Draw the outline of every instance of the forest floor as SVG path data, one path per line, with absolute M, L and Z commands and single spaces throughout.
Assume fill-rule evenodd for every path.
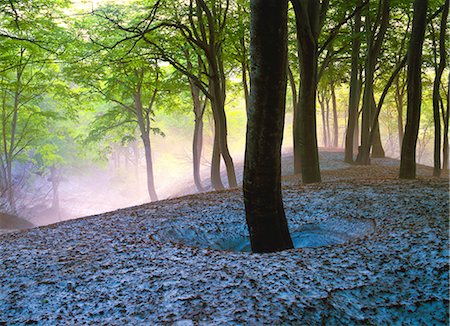
M 372 166 L 352 166 L 342 163 L 342 152 L 321 152 L 321 163 L 323 183 L 303 186 L 299 177 L 291 174 L 290 164 L 285 164 L 283 170 L 283 196 L 286 213 L 296 249 L 270 254 L 253 254 L 246 251 L 248 243 L 241 189 L 236 189 L 185 196 L 36 228 L 0 235 L 0 324 L 54 323 L 69 324 L 159 324 L 174 323 L 178 325 L 217 324 L 323 324 L 340 325 L 363 324 L 424 324 L 449 325 L 449 199 L 448 174 L 439 179 L 430 177 L 432 168 L 418 166 L 418 180 L 398 181 L 398 161 L 390 159 L 374 160 Z

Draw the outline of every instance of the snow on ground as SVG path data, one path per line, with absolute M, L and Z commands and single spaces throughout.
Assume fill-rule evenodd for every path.
M 218 249 L 239 247 L 246 238 L 245 215 L 241 191 L 237 189 L 193 195 L 128 208 L 108 213 L 0 236 L 0 324 L 158 324 L 174 323 L 178 325 L 209 324 L 323 324 L 339 325 L 362 324 L 424 324 L 447 325 L 449 321 L 449 291 L 448 180 L 424 177 L 412 181 L 396 180 L 398 168 L 392 165 L 323 171 L 324 183 L 301 186 L 296 177 L 286 177 L 283 193 L 286 213 L 292 234 L 312 230 L 328 237 L 317 246 L 301 245 L 296 249 L 270 254 L 258 254 Z M 339 241 L 329 243 L 330 235 L 340 235 Z M 424 168 L 418 172 L 428 174 L 430 169 Z

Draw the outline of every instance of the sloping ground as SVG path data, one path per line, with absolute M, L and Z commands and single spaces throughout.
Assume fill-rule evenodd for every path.
M 400 181 L 396 179 L 397 167 L 375 166 L 324 172 L 324 180 L 339 180 L 304 186 L 299 185 L 295 176 L 286 179 L 283 195 L 291 232 L 295 233 L 311 225 L 325 225 L 331 221 L 344 221 L 342 231 L 333 223 L 336 232 L 350 233 L 348 223 L 359 222 L 352 225 L 374 225 L 369 230 L 338 244 L 325 246 L 300 248 L 272 254 L 256 254 L 209 249 L 240 242 L 246 236 L 244 209 L 240 189 L 194 195 L 159 202 L 1 236 L 0 241 L 0 324 L 46 323 L 77 324 L 162 324 L 176 322 L 180 325 L 205 324 L 326 324 L 339 325 L 362 324 L 425 324 L 448 325 L 449 319 L 448 180 L 422 177 L 414 181 Z

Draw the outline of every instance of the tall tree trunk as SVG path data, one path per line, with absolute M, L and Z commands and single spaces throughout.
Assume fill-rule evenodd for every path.
M 400 168 L 400 178 L 405 179 L 414 179 L 416 176 L 416 151 L 417 139 L 419 128 L 422 93 L 421 68 L 422 64 L 422 50 L 426 24 L 426 19 L 428 0 L 415 0 L 414 4 L 414 8 L 412 32 L 409 45 L 407 64 L 407 119 L 405 129 L 404 139 L 402 144 Z
M 242 84 L 244 92 L 244 97 L 245 101 L 246 111 L 248 111 L 249 103 L 249 87 L 247 79 L 247 75 L 249 70 L 247 61 L 245 59 L 241 61 L 242 79 Z M 246 53 L 247 53 L 245 44 L 245 40 L 243 36 L 240 40 L 242 50 L 243 48 L 245 52 Z M 243 57 L 246 58 L 246 57 L 247 56 Z
M 150 137 L 148 132 L 141 134 L 141 137 L 143 141 L 144 146 L 145 158 L 146 162 L 147 186 L 148 193 L 151 201 L 157 201 L 158 199 L 155 189 L 154 181 L 153 168 L 152 156 L 151 149 Z
M 299 174 L 301 171 L 301 161 L 298 141 L 298 137 L 296 137 L 295 131 L 296 131 L 295 127 L 297 124 L 297 115 L 298 99 L 298 95 L 296 87 L 295 82 L 294 76 L 290 67 L 288 63 L 287 70 L 288 78 L 292 94 L 293 116 L 293 146 L 294 168 L 294 174 Z
M 326 121 L 327 117 L 326 118 L 325 100 L 326 102 L 325 95 L 321 96 L 319 92 L 318 97 L 318 99 L 321 110 L 322 121 L 323 139 L 323 145 L 324 147 L 328 147 L 327 129 L 326 125 L 327 125 Z
M 400 76 L 399 74 L 395 80 L 396 87 L 395 90 L 395 100 L 397 112 L 397 116 L 398 136 L 399 144 L 400 148 L 403 141 L 403 134 L 404 130 L 403 123 L 403 115 L 404 93 L 404 86 L 400 84 Z
M 227 126 L 225 110 L 225 78 L 222 65 L 220 50 L 215 49 L 215 46 L 210 46 L 210 54 L 212 58 L 209 62 L 209 72 L 210 76 L 209 81 L 209 85 L 210 93 L 213 94 L 213 99 L 211 99 L 211 107 L 213 112 L 213 116 L 215 120 L 215 132 L 218 136 L 218 143 L 221 155 L 224 161 L 227 173 L 229 187 L 237 187 L 237 183 L 233 161 L 229 151 L 227 137 Z M 219 170 L 220 168 L 220 160 L 219 162 Z M 211 44 L 215 44 L 213 41 Z
M 374 77 L 376 64 L 387 29 L 389 25 L 390 0 L 382 0 L 379 10 L 380 19 L 377 19 L 373 27 L 371 23 L 369 6 L 367 6 L 367 13 L 365 18 L 367 46 L 365 66 L 365 75 L 364 90 L 362 111 L 361 144 L 356 161 L 356 163 L 363 165 L 370 165 L 370 153 L 371 145 L 369 140 L 370 136 L 372 121 L 376 107 L 374 99 Z M 382 149 L 381 140 L 379 136 L 379 130 L 375 130 L 373 157 L 384 157 L 384 150 Z M 375 128 L 379 128 L 377 123 Z M 378 30 L 376 36 L 374 33 Z
M 54 165 L 50 167 L 50 176 L 49 180 L 51 181 L 52 185 L 52 194 L 53 192 L 52 204 L 51 209 L 52 207 L 53 212 L 55 212 L 58 218 L 61 218 L 60 204 L 59 193 L 59 187 L 61 179 L 60 174 L 60 173 Z
M 333 119 L 333 147 L 336 148 L 338 147 L 339 129 L 338 124 L 337 105 L 335 89 L 335 87 L 334 83 L 331 83 L 331 97 L 332 101 Z
M 146 164 L 146 176 L 147 190 L 151 201 L 157 201 L 158 199 L 155 189 L 154 177 L 153 172 L 153 167 L 151 147 L 150 136 L 150 121 L 145 119 L 143 109 L 140 88 L 134 95 L 134 100 L 136 111 L 136 116 L 144 147 L 145 158 Z
M 446 111 L 444 111 L 444 108 L 442 104 L 442 113 L 444 117 L 443 143 L 443 164 L 442 168 L 445 170 L 449 170 L 449 137 L 448 139 L 450 116 L 450 71 L 448 75 L 447 94 L 447 98 Z
M 317 141 L 316 118 L 316 98 L 318 74 L 318 38 L 320 31 L 320 2 L 317 0 L 312 0 L 302 1 L 296 0 L 291 2 L 293 3 L 296 19 L 297 38 L 299 53 L 300 79 L 300 90 L 299 95 L 297 126 L 295 126 L 299 138 L 302 175 L 303 183 L 321 182 Z
M 433 176 L 440 176 L 441 172 L 441 132 L 440 109 L 440 102 L 441 98 L 440 93 L 440 87 L 442 75 L 446 64 L 446 50 L 445 46 L 446 34 L 446 30 L 449 7 L 449 0 L 446 0 L 443 11 L 440 25 L 439 48 L 439 63 L 436 68 L 436 72 L 434 81 L 433 86 L 433 105 L 434 127 L 435 132 L 434 137 L 434 163 Z
M 210 173 L 211 171 L 211 184 L 214 190 L 221 190 L 225 188 L 222 182 L 221 175 L 220 167 L 221 159 L 220 148 L 220 144 L 218 128 L 216 120 L 214 118 L 214 136 L 212 153 L 211 168 Z
M 349 97 L 348 115 L 348 119 L 345 143 L 345 156 L 344 161 L 351 164 L 353 161 L 355 131 L 358 121 L 358 111 L 360 96 L 358 75 L 359 77 L 359 62 L 360 42 L 360 38 L 359 34 L 361 29 L 361 8 L 357 7 L 355 14 L 353 28 L 352 48 L 351 57 L 351 73 Z
M 372 146 L 372 155 L 370 155 L 374 158 L 383 158 L 385 157 L 385 153 L 382 144 L 380 130 L 378 121 L 377 106 L 374 97 L 372 97 L 372 110 L 373 110 L 371 114 L 372 119 L 371 122 L 371 126 L 373 126 L 375 122 L 372 120 L 376 119 L 376 125 L 374 129 L 370 129 L 368 146 L 370 150 L 370 146 Z M 370 134 L 372 131 L 375 133 L 373 139 L 373 144 Z
M 250 75 L 251 83 L 250 104 L 248 117 L 244 171 L 244 184 L 243 188 L 247 222 L 253 252 L 272 252 L 292 248 L 293 246 L 284 212 L 281 190 L 281 147 L 283 134 L 286 93 L 287 37 L 287 0 L 251 0 L 251 28 L 250 49 L 252 66 Z
M 194 182 L 198 191 L 201 192 L 207 190 L 202 185 L 200 173 L 200 169 L 201 157 L 203 141 L 203 119 L 201 114 L 198 114 L 197 110 L 194 123 L 193 148 L 192 146 L 193 152 L 193 172 Z
M 193 106 L 194 120 L 194 128 L 192 148 L 193 160 L 193 176 L 195 185 L 198 191 L 201 192 L 206 190 L 202 185 L 200 173 L 200 167 L 202 150 L 203 142 L 203 116 L 206 105 L 206 99 L 202 102 L 201 96 L 201 92 L 199 88 L 196 84 L 194 78 L 188 78 L 191 94 Z M 185 56 L 187 63 L 187 67 L 190 72 L 194 68 L 190 58 L 188 50 L 185 50 Z M 201 58 L 197 55 L 197 67 L 199 71 L 198 75 L 201 75 Z
M 330 123 L 329 125 L 330 119 L 330 114 L 329 98 L 326 98 L 325 101 L 325 112 L 326 116 L 325 120 L 326 124 L 326 131 L 328 143 L 327 141 L 327 147 L 331 147 L 330 146 L 332 143 L 332 141 L 330 133 Z M 325 97 L 327 96 L 326 94 Z

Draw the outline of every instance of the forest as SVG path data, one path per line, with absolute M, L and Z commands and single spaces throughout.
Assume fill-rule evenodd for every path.
M 319 324 L 342 325 L 365 324 L 449 324 L 448 260 L 450 75 L 449 62 L 449 0 L 87 0 L 0 0 L 0 253 L 0 323 L 125 324 Z

